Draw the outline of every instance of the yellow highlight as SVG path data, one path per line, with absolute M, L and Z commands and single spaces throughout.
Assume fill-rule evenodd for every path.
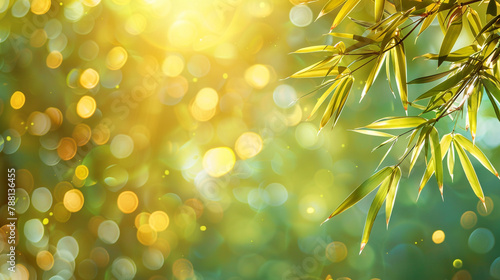
M 432 239 L 435 244 L 441 244 L 445 239 L 445 234 L 442 230 L 438 230 L 434 232 L 432 236 Z
M 81 118 L 85 118 L 85 119 L 90 117 L 94 114 L 97 107 L 96 102 L 94 98 L 90 96 L 83 96 L 79 101 L 77 104 L 77 108 L 76 109 L 77 113 Z
M 347 256 L 347 254 L 348 254 L 346 245 L 344 243 L 335 241 L 328 244 L 325 250 L 325 254 L 328 259 L 333 262 L 340 262 L 344 260 Z
M 165 58 L 165 59 L 162 65 L 162 70 L 166 76 L 171 77 L 175 77 L 181 74 L 184 69 L 184 62 L 182 58 L 180 56 L 176 55 L 170 55 Z
M 245 72 L 245 79 L 248 84 L 253 87 L 257 89 L 259 89 L 263 88 L 269 83 L 270 79 L 270 73 L 269 69 L 265 66 L 260 64 L 256 64 L 248 68 Z
M 89 7 L 94 7 L 98 5 L 101 1 L 102 0 L 83 0 L 83 4 Z
M 42 222 L 44 224 L 42 225 L 47 225 L 49 222 L 48 218 L 44 218 Z
M 80 78 L 80 83 L 82 86 L 83 87 L 87 89 L 91 89 L 98 85 L 99 79 L 99 73 L 95 70 L 91 68 L 87 68 L 89 69 L 84 70 L 81 75 Z
M 137 234 L 137 238 L 140 243 L 144 245 L 149 246 L 155 243 L 157 239 L 157 232 L 148 224 L 144 224 L 138 228 Z
M 315 212 L 315 209 L 312 207 L 308 207 L 306 211 L 308 214 L 311 214 Z
M 39 267 L 43 270 L 46 271 L 50 270 L 53 267 L 54 263 L 54 258 L 52 254 L 48 251 L 44 250 L 43 251 L 39 251 L 36 256 L 36 262 L 38 266 Z
M 210 88 L 202 88 L 198 93 L 195 99 L 195 103 L 200 109 L 208 111 L 214 109 L 216 105 L 217 106 L 219 99 L 217 92 L 214 89 Z
M 156 211 L 152 213 L 151 214 L 149 218 L 149 223 L 151 227 L 155 230 L 159 232 L 166 230 L 169 225 L 169 218 L 167 214 L 165 212 L 161 211 Z
M 128 58 L 128 54 L 126 50 L 122 47 L 121 46 L 117 46 L 110 50 L 106 58 L 106 66 L 111 70 L 117 70 L 123 67 L 126 62 Z
M 84 197 L 81 191 L 77 189 L 72 189 L 67 192 L 64 196 L 63 202 L 66 209 L 71 212 L 76 212 L 80 211 L 83 206 L 84 202 Z
M 46 59 L 46 64 L 48 68 L 54 69 L 58 68 L 61 64 L 63 60 L 63 58 L 62 54 L 58 51 L 54 51 L 50 52 Z
M 259 154 L 262 149 L 263 145 L 263 141 L 261 137 L 257 133 L 251 132 L 246 132 L 241 135 L 237 140 L 235 144 L 235 150 L 238 156 L 242 159 L 246 159 L 251 158 Z
M 51 6 L 51 0 L 32 0 L 31 5 L 31 12 L 37 15 L 42 15 L 48 12 Z
M 205 226 L 200 226 L 200 230 L 202 231 L 206 231 L 207 227 Z
M 226 147 L 218 147 L 220 148 L 209 149 L 205 154 L 203 158 L 203 166 L 205 170 L 210 176 L 215 177 L 220 177 L 226 174 L 232 170 L 235 164 L 235 157 L 234 153 L 230 148 Z
M 119 210 L 126 214 L 128 214 L 134 212 L 137 208 L 139 203 L 137 195 L 134 192 L 130 191 L 124 191 L 118 196 L 117 203 Z
M 20 91 L 15 91 L 11 97 L 10 102 L 12 108 L 17 110 L 18 109 L 22 108 L 25 103 L 25 95 Z
M 75 175 L 78 179 L 83 180 L 87 178 L 89 174 L 89 172 L 88 168 L 84 165 L 80 165 L 76 167 L 75 171 Z

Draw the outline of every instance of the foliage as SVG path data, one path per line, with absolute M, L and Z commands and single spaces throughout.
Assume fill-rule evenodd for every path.
M 408 174 L 412 170 L 421 153 L 427 166 L 418 190 L 418 196 L 433 174 L 443 197 L 444 162 L 446 158 L 449 176 L 453 179 L 455 151 L 474 193 L 486 207 L 484 194 L 469 156 L 473 156 L 486 168 L 498 177 L 498 173 L 484 154 L 475 144 L 478 121 L 477 114 L 485 93 L 499 120 L 500 78 L 498 58 L 500 54 L 500 36 L 497 31 L 500 27 L 500 16 L 497 12 L 500 1 L 457 1 L 447 0 L 395 1 L 374 0 L 373 22 L 348 18 L 365 29 L 364 34 L 338 33 L 336 28 L 351 12 L 364 5 L 371 5 L 372 1 L 350 0 L 328 0 L 317 18 L 336 12 L 329 35 L 340 40 L 336 44 L 312 46 L 300 49 L 295 53 L 324 52 L 325 58 L 293 74 L 291 78 L 323 78 L 322 82 L 313 92 L 324 90 L 312 111 L 311 116 L 331 97 L 320 121 L 320 130 L 330 122 L 336 124 L 352 90 L 352 84 L 360 69 L 371 67 L 360 96 L 362 101 L 384 66 L 391 90 L 391 71 L 393 72 L 402 106 L 407 116 L 388 116 L 353 131 L 388 139 L 374 149 L 390 146 L 380 163 L 382 163 L 397 141 L 407 141 L 405 151 L 395 165 L 382 168 L 356 188 L 324 222 L 350 208 L 379 187 L 368 212 L 361 243 L 361 252 L 368 241 L 371 229 L 378 212 L 385 200 L 387 226 L 390 219 L 402 172 L 400 166 L 407 158 L 409 162 Z M 404 45 L 413 44 L 408 38 L 413 34 L 417 39 L 437 19 L 444 35 L 438 54 L 428 53 L 416 58 L 436 60 L 438 65 L 449 64 L 449 70 L 407 81 L 408 60 Z M 440 81 L 411 102 L 408 98 L 408 85 L 430 83 Z M 464 25 L 468 26 L 474 38 L 465 47 L 452 51 L 458 39 L 464 31 Z M 446 117 L 451 118 L 455 123 L 452 131 L 440 137 L 436 124 Z M 457 123 L 465 113 L 466 128 L 470 131 L 472 141 L 455 131 Z M 485 21 L 479 15 L 480 4 L 487 5 Z M 418 115 L 408 117 L 408 105 L 418 110 Z M 397 134 L 388 134 L 386 130 L 398 130 Z

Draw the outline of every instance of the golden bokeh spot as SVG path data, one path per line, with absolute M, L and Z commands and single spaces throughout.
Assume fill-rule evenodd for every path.
M 184 204 L 192 208 L 194 211 L 196 215 L 196 218 L 200 218 L 204 211 L 204 207 L 203 202 L 202 203 L 199 199 L 193 198 L 186 200 Z
M 47 225 L 49 223 L 49 219 L 48 218 L 44 218 L 42 222 L 44 224 L 42 225 Z
M 63 115 L 61 111 L 57 108 L 53 107 L 50 107 L 45 110 L 45 114 L 49 117 L 51 122 L 51 126 L 50 130 L 53 131 L 57 129 L 62 125 L 63 119 Z
M 43 29 L 36 29 L 36 30 L 32 32 L 30 39 L 30 45 L 35 48 L 37 48 L 41 47 L 46 43 L 47 39 L 47 34 L 45 30 Z
M 233 150 L 227 147 L 218 147 L 220 148 L 209 149 L 205 154 L 203 158 L 203 166 L 205 170 L 210 176 L 215 177 L 220 177 L 226 174 L 232 170 L 235 164 L 235 156 Z
M 137 209 L 139 202 L 137 195 L 134 192 L 130 191 L 124 191 L 118 196 L 117 203 L 119 210 L 124 213 L 127 214 L 134 212 Z
M 140 228 L 140 226 L 147 224 L 149 224 L 149 218 L 151 214 L 146 212 L 142 212 L 136 216 L 134 222 L 134 224 L 136 228 Z
M 77 150 L 77 146 L 75 141 L 73 138 L 65 137 L 61 139 L 57 148 L 57 152 L 59 156 L 62 160 L 69 160 L 73 158 L 76 154 Z
M 173 263 L 172 267 L 172 271 L 174 275 L 177 279 L 187 279 L 193 276 L 194 274 L 193 266 L 191 262 L 189 260 L 185 259 L 178 259 Z
M 453 262 L 454 269 L 455 268 L 460 269 L 463 265 L 463 263 L 461 259 L 455 259 Z
M 62 54 L 58 51 L 53 51 L 49 53 L 46 59 L 46 64 L 48 68 L 54 69 L 58 68 L 61 64 L 63 60 L 63 58 Z
M 109 258 L 109 254 L 105 248 L 101 247 L 94 247 L 90 253 L 90 259 L 91 259 L 95 262 L 98 267 L 105 267 L 108 265 L 110 257 Z
M 207 87 L 200 90 L 197 94 L 195 100 L 195 104 L 201 109 L 206 111 L 214 109 L 217 106 L 219 99 L 217 92 L 212 88 Z
M 72 137 L 76 142 L 77 146 L 82 146 L 86 145 L 91 138 L 91 129 L 87 124 L 81 123 L 75 126 L 72 133 Z
M 43 270 L 46 271 L 50 270 L 53 267 L 54 263 L 54 258 L 52 254 L 48 251 L 44 250 L 43 251 L 39 251 L 36 256 L 36 262 L 38 266 L 39 267 Z
M 235 150 L 238 156 L 242 159 L 246 159 L 251 158 L 259 154 L 263 147 L 263 141 L 261 137 L 257 133 L 251 132 L 245 132 L 238 138 L 235 144 Z
M 80 165 L 76 167 L 75 171 L 75 175 L 78 179 L 83 180 L 87 178 L 89 174 L 89 170 L 88 170 L 87 166 L 83 165 Z
M 306 210 L 307 213 L 310 214 L 314 213 L 315 211 L 314 207 L 308 207 Z
M 122 47 L 121 46 L 117 46 L 110 50 L 107 55 L 106 60 L 106 66 L 111 70 L 117 70 L 122 68 L 126 62 L 128 58 L 128 54 L 126 50 Z
M 110 132 L 109 128 L 105 125 L 103 124 L 98 124 L 92 131 L 92 139 L 96 145 L 102 145 L 106 144 L 109 140 L 110 136 Z
M 157 239 L 157 232 L 148 224 L 144 224 L 138 228 L 137 234 L 137 238 L 140 243 L 144 245 L 149 246 L 155 243 Z
M 200 226 L 200 230 L 202 231 L 206 231 L 207 227 L 205 226 Z
M 11 107 L 16 110 L 22 108 L 25 103 L 25 95 L 20 91 L 15 91 L 11 97 L 10 102 Z
M 31 12 L 37 15 L 42 15 L 48 12 L 51 6 L 51 0 L 32 0 L 31 5 Z
M 96 102 L 94 98 L 90 96 L 83 96 L 79 101 L 77 104 L 77 108 L 76 109 L 77 113 L 81 118 L 85 118 L 85 119 L 90 117 L 94 114 L 97 107 Z
M 196 102 L 192 102 L 189 108 L 190 112 L 194 119 L 195 119 L 202 122 L 208 121 L 214 117 L 216 112 L 216 107 L 211 108 L 213 109 L 205 110 L 203 109 L 198 106 Z
M 87 89 L 91 89 L 98 85 L 100 76 L 99 78 L 99 73 L 95 70 L 91 68 L 88 68 L 81 73 L 79 81 L 82 86 L 83 87 Z
M 63 202 L 66 209 L 71 212 L 77 212 L 81 210 L 84 204 L 84 197 L 81 191 L 77 189 L 72 189 L 67 192 L 64 196 Z
M 341 242 L 336 242 L 336 241 L 328 244 L 325 250 L 325 254 L 328 259 L 332 262 L 340 262 L 346 258 L 347 256 L 347 248 L 345 244 Z
M 162 65 L 162 70 L 165 75 L 169 77 L 175 77 L 181 74 L 184 69 L 184 60 L 178 55 L 173 54 L 175 55 L 168 55 L 165 59 Z
M 169 218 L 167 214 L 165 212 L 161 211 L 156 211 L 152 213 L 151 214 L 149 218 L 149 223 L 152 228 L 156 231 L 160 232 L 166 230 L 166 229 L 169 225 Z
M 441 230 L 436 230 L 432 235 L 432 241 L 436 244 L 441 244 L 445 239 L 445 233 Z
M 477 221 L 477 216 L 475 212 L 471 211 L 467 211 L 462 214 L 460 221 L 461 226 L 465 229 L 470 229 L 474 227 L 476 225 Z M 482 204 L 481 202 L 481 207 L 483 207 Z
M 263 88 L 268 84 L 270 80 L 271 74 L 269 70 L 266 66 L 260 64 L 256 64 L 254 65 L 249 67 L 245 72 L 244 76 L 247 83 L 254 88 L 258 89 L 262 89 Z

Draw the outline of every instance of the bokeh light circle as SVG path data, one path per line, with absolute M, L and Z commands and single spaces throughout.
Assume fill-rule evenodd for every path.
M 205 170 L 210 176 L 215 177 L 220 177 L 226 174 L 232 170 L 235 164 L 235 157 L 234 153 L 230 148 L 226 147 L 218 147 L 220 148 L 209 149 L 205 154 L 203 158 L 203 166 Z
M 43 213 L 48 211 L 52 205 L 53 200 L 52 195 L 52 193 L 48 189 L 44 187 L 40 187 L 40 188 L 35 189 L 32 194 L 32 204 L 35 209 Z
M 441 230 L 436 230 L 432 235 L 432 241 L 436 244 L 441 244 L 445 239 L 445 233 Z
M 98 228 L 98 233 L 99 239 L 101 239 L 104 243 L 109 244 L 113 244 L 117 242 L 120 236 L 120 229 L 117 223 L 111 220 L 108 220 L 101 222 Z
M 291 8 L 289 15 L 290 20 L 295 26 L 300 27 L 305 27 L 312 23 L 313 18 L 313 14 L 310 8 L 306 5 L 298 5 Z
M 66 209 L 70 212 L 77 212 L 81 210 L 84 204 L 84 197 L 81 191 L 77 189 L 74 189 L 67 191 L 64 196 L 63 202 Z
M 17 110 L 18 109 L 22 108 L 25 103 L 26 98 L 25 97 L 24 93 L 23 93 L 20 91 L 15 91 L 12 95 L 10 99 L 10 104 L 12 108 Z
M 477 253 L 482 254 L 489 252 L 493 247 L 495 243 L 495 238 L 493 234 L 489 229 L 483 228 L 477 228 L 477 229 L 473 231 L 469 237 L 468 241 L 468 245 L 471 250 Z
M 42 223 L 39 219 L 29 219 L 24 225 L 24 236 L 30 241 L 34 243 L 35 243 L 39 242 L 42 238 L 44 234 L 44 227 Z
M 134 192 L 130 191 L 124 191 L 118 196 L 117 203 L 119 210 L 126 214 L 132 213 L 133 212 L 137 209 L 139 202 L 137 195 Z
M 85 96 L 84 96 L 78 101 L 76 109 L 77 111 L 78 116 L 79 116 L 84 119 L 89 118 L 95 113 L 97 107 L 95 99 L 92 97 L 87 95 Z
M 124 257 L 118 257 L 118 258 L 114 260 L 112 264 L 111 271 L 114 276 L 119 279 L 128 280 L 134 279 L 135 276 L 137 272 L 137 268 L 135 262 L 132 260 L 128 258 Z
M 120 159 L 127 158 L 133 152 L 134 148 L 134 142 L 132 138 L 130 136 L 122 134 L 119 134 L 115 136 L 111 142 L 110 147 L 111 152 L 116 158 Z

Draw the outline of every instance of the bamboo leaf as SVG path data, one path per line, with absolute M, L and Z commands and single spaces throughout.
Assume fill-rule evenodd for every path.
M 472 189 L 477 197 L 483 202 L 484 205 L 485 201 L 485 197 L 483 191 L 481 187 L 475 171 L 471 163 L 464 150 L 458 141 L 454 139 L 453 142 L 456 148 L 457 153 L 459 157 L 463 169 L 470 184 Z
M 400 179 L 401 179 L 401 170 L 399 166 L 395 169 L 395 170 L 392 177 L 391 182 L 386 200 L 386 226 L 388 227 L 389 223 L 392 213 L 398 188 Z
M 461 32 L 462 28 L 462 15 L 458 15 L 454 18 L 449 20 L 453 22 L 451 22 L 451 24 L 446 31 L 445 37 L 444 38 L 439 52 L 438 65 L 439 67 L 445 60 L 445 59 L 451 51 L 457 40 Z
M 370 38 L 358 35 L 346 33 L 339 33 L 333 32 L 328 34 L 331 35 L 335 37 L 342 38 L 350 39 L 355 40 L 360 42 L 364 42 L 369 44 L 373 44 L 378 42 Z
M 436 74 L 431 75 L 423 77 L 417 78 L 407 83 L 410 84 L 419 84 L 432 82 L 443 78 L 444 77 L 448 75 L 454 71 L 458 69 L 457 68 L 453 68 L 453 69 L 443 72 Z
M 435 172 L 435 169 L 436 165 L 434 161 L 434 154 L 429 161 L 425 172 L 421 180 L 418 192 L 417 201 L 418 199 L 423 188 L 424 188 L 428 181 Z M 440 142 L 440 147 L 442 159 L 443 159 L 447 152 L 449 148 L 452 141 L 452 136 L 451 134 L 447 134 L 442 137 L 442 138 Z
M 467 16 L 467 20 L 472 34 L 476 39 L 479 45 L 482 45 L 484 42 L 484 37 L 482 36 L 478 36 L 479 33 L 482 27 L 482 24 L 480 18 L 478 14 L 474 9 L 470 8 L 468 10 Z
M 382 183 L 376 194 L 374 199 L 369 209 L 364 227 L 362 239 L 361 243 L 360 254 L 369 240 L 369 236 L 371 232 L 375 219 L 383 203 L 387 196 L 389 187 L 393 176 L 392 177 L 392 173 L 391 176 L 386 178 Z
M 432 156 L 433 156 L 435 165 L 435 173 L 438 186 L 442 196 L 443 196 L 443 169 L 441 149 L 439 142 L 439 138 L 438 133 L 435 127 L 433 127 L 430 131 L 430 140 Z
M 439 93 L 447 91 L 458 85 L 464 78 L 472 72 L 473 68 L 472 66 L 468 66 L 470 67 L 466 67 L 461 71 L 452 75 L 452 76 L 447 79 L 434 87 L 422 94 L 416 99 L 414 100 L 416 101 L 428 98 L 436 95 Z
M 429 126 L 425 125 L 422 129 L 415 145 L 410 159 L 410 164 L 408 174 L 411 174 L 411 172 L 422 149 L 423 148 L 427 138 L 429 130 Z
M 333 68 L 329 66 L 325 66 L 323 67 L 322 67 L 311 69 L 306 70 L 304 69 L 290 76 L 292 78 L 324 78 L 327 76 L 336 76 L 343 72 L 347 70 L 347 68 L 342 66 L 334 66 Z
M 451 143 L 449 151 L 448 150 L 447 161 L 448 171 L 450 176 L 453 182 L 454 175 L 453 177 L 453 174 L 455 160 L 455 156 L 454 145 Z
M 467 101 L 468 115 L 469 126 L 473 141 L 475 141 L 477 126 L 477 116 L 481 101 L 482 95 L 482 90 L 481 86 L 476 86 Z
M 319 14 L 317 18 L 318 19 L 323 16 L 329 13 L 341 5 L 346 1 L 344 0 L 329 0 L 324 6 Z
M 354 80 L 352 76 L 346 76 L 340 83 L 336 88 L 330 101 L 321 120 L 320 125 L 320 131 L 324 127 L 333 116 L 333 121 L 335 125 L 345 104 L 346 101 Z
M 487 7 L 486 16 L 486 20 L 489 21 L 495 17 L 496 15 L 497 17 L 497 10 L 496 1 L 494 1 L 490 0 L 488 5 Z
M 385 167 L 374 174 L 355 189 L 337 208 L 323 223 L 348 209 L 365 197 L 381 184 L 384 180 L 388 178 L 388 176 L 392 173 L 393 169 L 392 167 Z
M 372 85 L 376 78 L 378 74 L 379 73 L 385 59 L 386 59 L 387 53 L 378 56 L 378 57 L 375 64 L 366 80 L 364 89 L 363 90 L 361 96 L 361 100 L 362 100 Z
M 375 17 L 375 22 L 379 22 L 382 18 L 384 9 L 384 6 L 385 0 L 375 0 L 375 4 L 374 9 L 375 9 L 374 13 Z
M 389 117 L 380 119 L 364 127 L 364 128 L 375 129 L 396 129 L 411 128 L 420 126 L 428 121 L 427 119 L 420 117 L 411 116 L 407 117 Z
M 333 29 L 339 25 L 343 20 L 354 8 L 354 7 L 358 5 L 361 0 L 347 0 L 343 5 L 341 9 L 333 22 L 331 29 Z
M 324 102 L 326 99 L 338 85 L 342 79 L 336 79 L 332 84 L 323 94 L 318 100 L 315 105 L 307 119 L 311 118 L 319 108 Z
M 334 46 L 328 45 L 316 45 L 318 46 L 313 46 L 302 48 L 292 53 L 303 53 L 322 52 L 337 52 L 336 48 Z
M 495 99 L 489 91 L 486 91 L 488 97 L 494 110 L 496 116 L 499 121 L 500 121 L 500 110 L 497 104 Z
M 493 25 L 495 25 L 500 19 L 500 15 L 498 15 L 496 16 L 487 22 L 479 32 L 477 36 L 476 35 L 476 40 L 478 40 L 478 37 L 483 35 L 485 32 L 489 31 L 492 26 L 494 26 L 495 27 L 493 29 L 499 28 Z
M 487 92 L 488 92 L 493 96 L 499 101 L 500 101 L 500 89 L 495 85 L 497 84 L 489 79 L 481 79 L 481 81 L 485 88 Z
M 391 51 L 395 71 L 396 81 L 402 104 L 407 113 L 408 101 L 407 77 L 407 72 L 406 57 L 404 49 L 404 45 L 401 43 L 395 46 Z
M 385 137 L 391 137 L 389 138 L 395 137 L 394 135 L 383 132 L 371 130 L 359 129 L 354 129 L 353 132 L 355 132 L 363 134 L 372 136 Z
M 433 13 L 433 14 L 428 15 L 424 20 L 418 34 L 417 33 L 416 40 L 417 40 L 421 33 L 425 31 L 431 24 L 433 22 L 437 15 L 437 13 Z
M 481 150 L 468 139 L 460 134 L 456 134 L 455 137 L 456 142 L 458 142 L 461 146 L 462 147 L 475 157 L 481 164 L 493 174 L 498 177 L 499 175 L 498 173 L 491 163 Z

